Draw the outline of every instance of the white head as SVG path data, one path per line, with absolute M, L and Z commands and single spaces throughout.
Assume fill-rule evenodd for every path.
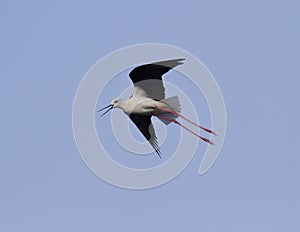
M 123 104 L 121 104 L 125 101 L 122 99 L 114 99 L 111 103 L 111 104 L 97 111 L 98 112 L 102 111 L 103 110 L 108 108 L 108 110 L 104 112 L 101 116 L 101 117 L 105 115 L 108 112 L 114 108 L 120 108 L 122 109 Z
M 114 99 L 111 103 L 112 107 L 115 108 L 122 108 L 122 103 L 125 101 L 122 99 Z

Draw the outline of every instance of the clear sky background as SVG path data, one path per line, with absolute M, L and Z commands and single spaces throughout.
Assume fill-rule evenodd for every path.
M 223 231 L 237 232 L 270 231 L 299 231 L 300 199 L 299 117 L 299 57 L 300 51 L 299 4 L 295 1 L 229 1 L 122 1 L 0 1 L 0 38 L 1 80 L 0 103 L 1 107 L 0 204 L 0 231 L 167 231 L 194 231 L 199 230 L 208 232 Z M 124 46 L 144 42 L 166 43 L 177 46 L 191 52 L 206 64 L 221 87 L 227 107 L 228 124 L 226 140 L 218 161 L 204 177 L 197 174 L 201 154 L 196 156 L 184 172 L 168 184 L 145 191 L 136 191 L 121 189 L 106 183 L 97 177 L 86 167 L 77 150 L 73 137 L 71 120 L 72 104 L 77 86 L 90 66 L 109 52 Z

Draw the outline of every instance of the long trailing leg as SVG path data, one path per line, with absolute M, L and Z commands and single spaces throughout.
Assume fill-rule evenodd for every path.
M 212 134 L 217 135 L 216 133 L 211 130 L 200 125 L 190 120 L 184 116 L 179 113 L 178 112 L 163 108 L 157 106 L 153 106 L 156 108 L 161 111 L 168 113 L 170 113 L 182 118 L 195 126 L 196 126 L 205 131 Z
M 164 120 L 166 120 L 174 123 L 179 125 L 180 126 L 191 133 L 204 141 L 209 143 L 213 145 L 215 144 L 210 140 L 199 135 L 183 125 L 181 123 L 174 119 L 162 116 L 163 115 L 155 115 L 155 116 Z

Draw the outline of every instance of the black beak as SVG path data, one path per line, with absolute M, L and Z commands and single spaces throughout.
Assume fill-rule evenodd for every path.
M 103 116 L 108 112 L 113 109 L 113 105 L 111 104 L 97 111 L 98 112 L 102 111 L 108 108 L 109 108 L 109 109 L 99 116 L 102 117 Z

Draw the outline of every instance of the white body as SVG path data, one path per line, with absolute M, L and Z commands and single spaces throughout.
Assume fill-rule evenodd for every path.
M 150 98 L 140 97 L 135 97 L 129 99 L 125 101 L 121 101 L 116 107 L 121 109 L 128 115 L 132 114 L 151 115 L 158 115 L 166 112 L 160 112 L 155 106 L 166 109 L 173 110 L 175 110 L 173 108 L 162 100 L 163 101 L 156 101 Z

